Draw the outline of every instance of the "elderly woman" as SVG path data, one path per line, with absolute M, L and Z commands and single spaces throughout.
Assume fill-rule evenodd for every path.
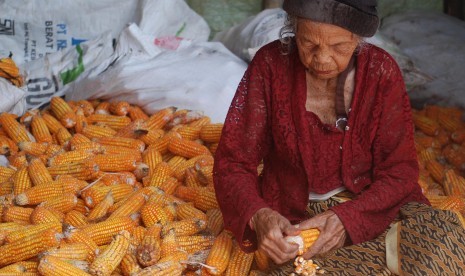
M 312 258 L 331 275 L 390 275 L 386 262 L 385 235 L 391 223 L 408 217 L 412 214 L 432 211 L 417 182 L 419 171 L 414 143 L 410 104 L 400 70 L 391 56 L 380 48 L 363 42 L 363 38 L 373 36 L 379 24 L 375 0 L 285 0 L 283 7 L 289 16 L 288 25 L 282 30 L 282 38 L 262 47 L 250 64 L 237 90 L 225 122 L 222 138 L 215 155 L 215 189 L 227 229 L 231 230 L 244 251 L 251 252 L 260 247 L 276 264 L 282 264 L 294 258 L 298 251 L 297 245 L 286 242 L 285 237 L 299 234 L 302 229 L 317 228 L 321 231 L 320 237 L 303 257 Z M 256 170 L 262 161 L 263 169 L 259 175 Z M 288 29 L 296 36 L 284 37 Z

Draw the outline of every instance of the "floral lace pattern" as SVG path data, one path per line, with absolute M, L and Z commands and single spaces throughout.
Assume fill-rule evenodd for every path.
M 256 249 L 256 236 L 248 225 L 251 216 L 260 208 L 269 207 L 279 212 L 294 223 L 309 218 L 305 210 L 310 191 L 329 188 L 314 185 L 321 182 L 313 160 L 323 155 L 341 155 L 340 149 L 327 151 L 319 146 L 319 141 L 312 136 L 306 116 L 306 85 L 305 70 L 295 49 L 283 56 L 280 41 L 275 41 L 261 48 L 250 64 L 239 85 L 225 121 L 222 137 L 216 152 L 214 170 L 215 189 L 226 227 L 233 232 L 243 249 L 249 252 Z M 355 199 L 332 208 L 342 220 L 352 241 L 358 243 L 374 238 L 385 230 L 403 204 L 411 201 L 426 202 L 417 183 L 418 167 L 413 139 L 413 126 L 409 101 L 401 74 L 394 60 L 384 51 L 374 46 L 367 46 L 357 55 L 354 93 L 348 118 L 348 126 L 343 134 L 340 172 L 343 184 L 349 191 L 357 195 Z M 257 175 L 257 167 L 261 161 L 265 164 L 261 175 Z

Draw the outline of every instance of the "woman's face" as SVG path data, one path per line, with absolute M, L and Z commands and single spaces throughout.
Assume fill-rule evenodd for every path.
M 313 21 L 306 19 L 299 18 L 297 22 L 296 39 L 300 59 L 311 75 L 319 79 L 331 79 L 337 76 L 345 70 L 359 41 L 358 37 L 349 31 L 337 26 Z

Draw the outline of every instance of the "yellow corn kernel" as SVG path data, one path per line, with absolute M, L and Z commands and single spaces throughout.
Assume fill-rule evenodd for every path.
M 88 219 L 85 215 L 80 212 L 76 210 L 72 210 L 68 212 L 67 212 L 64 219 L 64 223 L 65 223 L 74 227 L 79 228 L 88 225 Z
M 81 108 L 83 111 L 85 116 L 89 116 L 95 112 L 95 109 L 91 102 L 90 102 L 86 100 L 81 100 L 76 103 L 77 107 Z
M 174 221 L 167 224 L 163 226 L 162 233 L 162 235 L 166 235 L 172 228 L 175 231 L 176 237 L 185 236 L 190 236 L 196 234 L 201 231 L 205 229 L 207 225 L 206 221 L 201 220 L 194 218 L 190 219 L 186 219 L 178 221 Z
M 254 254 L 252 253 L 246 253 L 241 250 L 239 246 L 236 242 L 235 243 L 234 241 L 229 263 L 224 275 L 227 276 L 244 275 L 248 275 L 249 272 L 253 261 Z
M 199 181 L 204 185 L 202 186 L 213 186 L 213 165 L 209 165 L 201 166 L 197 164 L 196 164 L 195 168 L 197 172 Z
M 213 155 L 215 154 L 218 146 L 218 143 L 213 143 L 208 146 L 208 147 L 210 151 Z
M 88 258 L 89 262 L 92 262 L 95 258 L 99 252 L 98 246 L 91 238 L 88 234 L 81 230 L 80 230 L 70 227 L 64 232 L 64 235 L 67 243 L 81 243 L 85 244 L 88 250 L 89 254 Z
M 90 274 L 96 275 L 109 276 L 113 271 L 120 263 L 127 252 L 130 244 L 130 235 L 128 231 L 122 231 L 116 235 L 112 242 L 110 244 L 92 263 L 89 268 Z
M 53 223 L 56 225 L 60 224 L 61 226 L 61 215 L 60 217 L 56 216 L 56 213 L 52 211 L 49 207 L 45 207 L 40 205 L 35 207 L 33 212 L 31 213 L 30 218 L 31 223 L 36 224 L 40 224 Z
M 164 138 L 165 132 L 165 131 L 161 129 L 149 129 L 138 137 L 139 140 L 148 145 L 150 145 L 160 143 L 160 142 L 163 136 Z
M 172 129 L 174 130 L 181 135 L 182 138 L 188 140 L 195 140 L 200 139 L 200 133 L 201 127 L 195 127 L 185 125 L 178 127 Z
M 155 113 L 147 119 L 147 128 L 150 129 L 162 129 L 173 117 L 176 110 L 176 108 L 174 107 L 169 107 L 164 109 L 163 109 Z
M 174 171 L 174 174 L 176 178 L 177 178 L 181 181 L 183 181 L 185 177 L 185 173 L 188 168 L 194 167 L 197 162 L 199 162 L 199 164 L 209 163 L 213 163 L 213 156 L 209 155 L 200 155 L 189 159 L 179 164 Z
M 161 238 L 160 234 L 162 227 L 160 224 L 155 224 L 147 229 L 146 234 L 136 252 L 136 256 L 140 264 L 145 267 L 155 264 L 160 259 L 161 255 Z
M 142 207 L 141 212 L 141 216 L 145 226 L 150 227 L 158 223 L 164 225 L 172 221 L 170 214 L 166 211 L 160 203 L 156 202 L 148 202 Z
M 465 129 L 461 128 L 463 129 L 459 129 L 453 132 L 452 131 L 451 137 L 452 141 L 453 141 L 458 144 L 462 144 L 465 140 Z
M 115 137 L 121 137 L 137 139 L 142 135 L 146 134 L 149 131 L 146 129 L 146 125 L 145 120 L 141 119 L 138 119 L 130 123 L 121 129 L 116 133 Z
M 139 211 L 145 203 L 146 201 L 146 197 L 140 190 L 138 191 L 137 191 L 126 200 L 124 204 L 114 211 L 109 217 L 109 219 L 111 219 L 119 217 L 125 217 L 130 215 Z
M 174 113 L 173 117 L 169 123 L 165 127 L 169 129 L 179 125 L 188 124 L 191 126 L 202 126 L 198 124 L 191 124 L 194 122 L 204 117 L 203 113 L 199 111 L 182 109 L 183 110 L 178 110 Z
M 198 177 L 197 173 L 194 167 L 193 167 L 186 169 L 184 174 L 185 176 L 184 183 L 186 187 L 194 188 L 195 187 L 203 187 L 203 185 L 200 181 Z
M 143 152 L 142 157 L 142 161 L 149 166 L 150 172 L 152 172 L 158 164 L 162 162 L 162 156 L 160 152 L 155 149 L 151 147 L 149 147 Z
M 220 209 L 211 209 L 206 212 L 207 218 L 207 227 L 215 237 L 216 236 L 224 229 L 224 223 L 222 215 Z
M 202 220 L 207 221 L 207 217 L 205 213 L 195 207 L 194 207 L 192 203 L 186 203 L 182 204 L 178 204 L 176 207 L 177 215 L 178 215 L 178 219 L 183 220 L 181 219 L 196 218 Z
M 194 141 L 187 140 L 175 137 L 173 137 L 170 141 L 168 146 L 168 150 L 174 154 L 188 158 L 191 158 L 200 155 L 209 155 L 211 154 L 209 150 L 205 146 L 198 143 Z
M 445 170 L 444 166 L 442 165 L 438 162 L 434 160 L 428 160 L 430 161 L 426 161 L 425 165 L 432 178 L 439 183 L 443 184 L 443 181 Z
M 47 113 L 43 113 L 42 116 L 43 119 L 50 133 L 53 134 L 57 133 L 60 129 L 64 128 L 64 127 L 56 118 L 51 115 Z
M 132 171 L 136 170 L 136 166 L 137 158 L 132 154 L 104 154 L 100 155 L 95 155 L 92 160 L 97 164 L 100 170 L 106 172 Z
M 29 220 L 30 216 L 34 209 L 15 206 L 10 206 L 8 207 L 7 207 L 3 210 L 2 219 L 3 222 L 20 222 L 18 223 L 25 222 L 29 222 Z
M 465 168 L 465 149 L 461 146 L 454 144 L 450 144 L 444 148 L 442 152 L 447 161 L 451 164 L 456 167 L 460 170 L 464 170 Z
M 43 185 L 39 186 L 35 186 L 26 190 L 22 193 L 16 196 L 15 199 L 16 204 L 21 205 L 35 205 L 61 195 L 63 194 L 63 189 L 59 189 L 56 185 Z
M 49 183 L 53 181 L 52 177 L 43 162 L 39 158 L 35 158 L 30 161 L 28 168 L 28 174 L 34 186 L 39 186 L 44 185 Z
M 18 148 L 22 151 L 23 151 L 27 154 L 35 156 L 39 156 L 45 154 L 46 151 L 48 146 L 46 145 L 48 144 L 43 144 L 34 142 L 26 141 L 22 141 L 18 143 Z
M 101 245 L 109 243 L 114 235 L 118 233 L 123 230 L 131 231 L 135 226 L 135 222 L 131 218 L 127 217 L 119 217 L 110 220 L 106 220 L 95 224 L 92 224 L 84 228 L 83 230 L 97 245 Z
M 39 253 L 43 251 L 47 250 L 58 245 L 61 239 L 59 233 L 53 229 L 49 229 L 44 231 L 37 233 L 33 235 L 28 235 L 24 238 L 5 245 L 0 248 L 0 266 L 2 266 L 20 261 L 26 260 L 35 256 Z
M 207 187 L 197 187 L 195 188 L 190 188 L 192 189 L 192 193 L 195 194 L 193 201 L 195 207 L 203 211 L 208 211 L 206 210 L 212 209 L 219 208 L 215 193 L 213 190 Z
M 215 124 L 207 124 L 201 127 L 200 134 L 200 139 L 208 143 L 218 143 L 220 139 L 223 127 L 223 123 L 219 123 Z
M 0 275 L 6 275 L 6 273 L 12 273 L 11 275 L 15 275 L 14 273 L 18 273 L 18 276 L 19 275 L 23 275 L 27 273 L 38 273 L 38 262 L 34 261 L 20 261 L 22 262 L 17 262 L 13 264 L 4 267 L 0 269 Z M 20 273 L 25 273 L 23 274 L 19 274 Z
M 464 127 L 463 123 L 460 118 L 456 118 L 452 117 L 448 113 L 444 112 L 440 112 L 437 119 L 438 123 L 445 129 L 450 132 L 454 132 L 460 129 L 463 129 Z
M 85 261 L 89 261 L 89 257 L 91 253 L 91 251 L 87 245 L 83 243 L 66 243 L 64 244 L 63 244 L 58 248 L 51 249 L 44 253 L 45 256 L 52 256 L 56 258 L 63 259 L 80 260 Z
M 86 190 L 81 193 L 81 197 L 85 200 L 86 205 L 91 208 L 95 206 L 103 200 L 107 194 L 111 191 L 114 202 L 117 202 L 123 199 L 133 192 L 133 186 L 126 184 L 116 184 L 118 185 L 106 186 L 98 187 L 94 186 Z
M 118 172 L 120 173 L 111 174 L 107 174 L 103 175 L 100 181 L 101 181 L 106 184 L 104 185 L 111 186 L 117 184 L 127 184 L 133 186 L 135 185 L 136 181 L 135 175 L 129 172 Z
M 30 137 L 26 128 L 15 120 L 10 114 L 6 113 L 1 113 L 0 116 L 0 123 L 10 139 L 11 139 L 16 143 L 18 143 L 22 141 L 31 141 Z
M 116 146 L 120 147 L 124 147 L 137 150 L 138 151 L 143 152 L 145 149 L 145 144 L 141 141 L 136 139 L 121 137 L 103 137 L 99 138 L 96 138 L 92 140 L 102 145 Z
M 167 153 L 168 151 L 168 147 L 169 145 L 171 140 L 176 137 L 178 138 L 182 137 L 176 132 L 172 131 L 165 133 L 162 137 L 153 141 L 144 141 L 144 139 L 140 139 L 145 142 L 152 147 L 157 150 L 163 155 Z
M 17 170 L 12 176 L 11 179 L 13 183 L 13 191 L 14 195 L 17 195 L 23 192 L 32 186 L 32 184 L 28 171 L 27 166 L 23 166 Z
M 73 112 L 72 108 L 69 105 L 66 101 L 59 97 L 52 97 L 51 101 L 50 102 L 50 108 L 54 114 L 55 114 L 56 118 L 60 119 L 70 112 Z
M 84 149 L 79 149 L 81 150 L 76 150 L 65 152 L 60 153 L 54 156 L 48 160 L 48 165 L 51 166 L 57 166 L 66 164 L 71 163 L 76 163 L 81 162 L 95 154 L 92 151 Z
M 54 256 L 46 256 L 40 259 L 40 263 L 38 269 L 41 275 L 48 276 L 66 276 L 70 275 L 81 276 L 89 276 L 91 275 L 67 262 L 58 258 Z
M 67 174 L 81 180 L 87 180 L 94 179 L 99 171 L 99 167 L 92 159 L 88 159 L 81 162 L 75 162 L 67 164 L 52 166 L 48 168 L 49 173 L 53 176 L 57 176 Z
M 89 123 L 85 115 L 84 116 L 84 112 L 81 108 L 77 108 L 79 109 L 76 112 L 76 123 L 74 129 L 76 133 L 82 133 L 83 128 L 90 124 Z
M 116 131 L 110 127 L 106 127 L 98 125 L 88 125 L 82 129 L 82 134 L 90 139 L 94 138 L 107 137 L 111 137 L 116 135 Z
M 207 235 L 192 235 L 190 236 L 182 236 L 176 237 L 177 242 L 180 250 L 183 250 L 190 254 L 194 254 L 196 252 L 204 250 L 209 250 L 212 246 L 215 239 L 215 237 Z
M 93 124 L 100 123 L 105 125 L 116 131 L 117 131 L 125 127 L 131 123 L 131 119 L 129 117 L 119 116 L 100 114 L 94 114 L 87 117 L 87 120 L 89 124 Z
M 202 127 L 211 123 L 211 119 L 207 116 L 201 116 L 201 117 L 189 123 L 189 126 L 198 127 Z
M 26 154 L 23 152 L 18 152 L 16 153 L 11 155 L 7 157 L 11 167 L 18 168 L 19 168 L 22 166 L 23 166 L 27 165 L 28 161 L 27 163 Z
M 109 111 L 113 114 L 120 116 L 126 116 L 128 113 L 130 108 L 130 104 L 128 102 L 122 101 L 118 101 L 120 102 L 111 102 L 109 107 Z
M 162 236 L 161 243 L 160 248 L 161 246 L 161 253 L 160 258 L 163 258 L 170 255 L 178 250 L 178 245 L 176 237 L 175 232 L 174 230 L 170 230 L 166 235 Z
M 415 141 L 420 147 L 421 148 L 428 148 L 441 149 L 441 145 L 437 140 L 430 136 L 416 135 L 415 137 Z
M 444 200 L 439 204 L 438 204 L 437 208 L 443 210 L 447 210 L 456 211 L 462 213 L 465 211 L 465 200 L 462 196 L 458 196 L 454 195 L 455 196 L 446 196 Z
M 447 196 L 448 195 L 465 196 L 465 179 L 461 176 L 457 174 L 454 170 L 450 169 L 445 171 L 443 184 L 444 190 Z
M 162 190 L 167 194 L 169 195 L 173 194 L 176 189 L 180 184 L 178 180 L 177 179 L 173 177 L 170 177 L 164 181 L 159 187 Z
M 89 209 L 86 205 L 83 199 L 79 198 L 78 197 L 78 201 L 74 209 L 73 210 L 78 212 L 85 216 L 89 213 Z
M 209 267 L 202 268 L 212 275 L 222 275 L 226 270 L 230 261 L 231 253 L 233 245 L 233 241 L 231 236 L 228 232 L 224 231 L 217 236 L 215 240 L 206 260 L 206 265 Z

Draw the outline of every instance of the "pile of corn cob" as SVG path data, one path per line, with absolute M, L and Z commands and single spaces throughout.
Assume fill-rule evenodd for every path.
M 465 125 L 463 121 L 463 110 L 451 107 L 442 107 L 434 105 L 429 105 L 421 110 L 414 110 L 413 114 L 413 118 L 416 130 L 415 135 L 415 142 L 418 155 L 420 170 L 420 176 L 419 183 L 424 193 L 431 203 L 433 207 L 445 210 L 450 210 L 456 212 L 462 220 L 465 213 Z
M 12 56 L 11 52 L 9 57 L 1 58 L 0 59 L 0 78 L 2 78 L 6 79 L 12 83 L 14 85 L 18 87 L 22 87 L 23 85 L 23 78 L 20 73 L 20 71 L 16 64 L 11 57 Z
M 229 232 L 223 230 L 223 221 L 214 193 L 212 175 L 213 157 L 223 125 L 211 123 L 209 118 L 197 112 L 168 107 L 149 116 L 138 107 L 124 102 L 78 101 L 69 103 L 57 97 L 52 99 L 49 108 L 41 111 L 31 111 L 18 118 L 12 114 L 0 113 L 0 154 L 7 156 L 10 167 L 0 167 L 0 275 L 237 275 L 248 275 L 255 258 L 255 274 L 268 268 L 268 259 L 262 253 L 248 254 L 241 251 Z

